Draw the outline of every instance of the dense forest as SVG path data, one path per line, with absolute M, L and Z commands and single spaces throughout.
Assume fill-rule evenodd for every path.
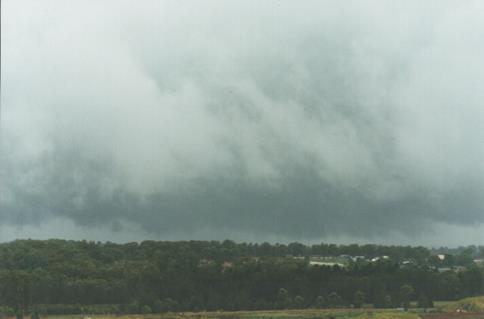
M 21 314 L 32 313 L 143 313 L 175 311 L 277 309 L 315 307 L 360 307 L 364 304 L 371 304 L 375 307 L 406 307 L 412 299 L 423 307 L 431 306 L 433 300 L 451 300 L 483 293 L 483 269 L 474 259 L 482 257 L 483 247 L 470 247 L 461 249 L 439 258 L 439 251 L 420 247 L 397 246 L 320 244 L 309 246 L 293 243 L 287 245 L 262 243 L 235 243 L 231 241 L 190 241 L 176 242 L 148 241 L 122 244 L 81 241 L 49 240 L 19 240 L 13 242 L 0 244 L 0 312 Z M 312 258 L 330 258 L 335 257 L 346 259 L 346 264 L 311 263 Z

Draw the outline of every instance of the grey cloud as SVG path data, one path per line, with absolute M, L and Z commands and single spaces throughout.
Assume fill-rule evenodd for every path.
M 209 1 L 202 3 L 148 1 L 135 6 L 129 1 L 80 2 L 68 5 L 60 1 L 46 1 L 42 6 L 31 0 L 5 3 L 3 92 L 0 217 L 4 225 L 48 225 L 59 219 L 72 221 L 77 228 L 104 227 L 108 233 L 133 232 L 125 237 L 181 238 L 202 231 L 200 236 L 222 238 L 236 232 L 238 238 L 272 238 L 313 240 L 342 237 L 363 239 L 419 236 L 441 227 L 467 227 L 483 223 L 484 148 L 482 94 L 479 85 L 483 81 L 481 2 L 354 2 L 343 5 L 334 1 L 298 3 L 271 1 L 263 3 Z

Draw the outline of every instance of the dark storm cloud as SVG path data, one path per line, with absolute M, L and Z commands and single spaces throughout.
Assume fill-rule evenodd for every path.
M 222 238 L 234 233 L 240 239 L 274 238 L 316 240 L 324 238 L 390 238 L 396 234 L 415 237 L 446 227 L 464 229 L 484 223 L 484 143 L 484 94 L 479 85 L 484 81 L 482 4 L 478 2 L 345 2 L 264 2 L 208 2 L 150 1 L 135 5 L 128 1 L 89 1 L 68 5 L 60 1 L 13 1 L 5 3 L 3 110 L 0 215 L 3 227 L 21 225 L 49 226 L 52 236 L 83 236 L 63 233 L 53 221 L 74 222 L 74 232 L 97 227 L 118 239 L 121 232 L 128 238 Z M 461 240 L 447 239 L 448 244 Z

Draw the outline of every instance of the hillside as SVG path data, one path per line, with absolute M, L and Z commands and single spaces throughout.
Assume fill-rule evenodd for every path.
M 144 314 L 179 311 L 253 310 L 359 308 L 368 303 L 377 308 L 392 308 L 403 307 L 416 299 L 420 307 L 429 308 L 434 300 L 456 300 L 460 297 L 484 294 L 484 269 L 476 266 L 441 272 L 432 262 L 430 253 L 426 248 L 370 245 L 361 246 L 355 245 L 341 246 L 324 244 L 308 246 L 296 243 L 286 245 L 205 241 L 163 242 L 150 241 L 123 244 L 77 241 L 48 240 L 44 241 L 27 240 L 0 244 L 0 306 L 4 313 L 75 314 Z

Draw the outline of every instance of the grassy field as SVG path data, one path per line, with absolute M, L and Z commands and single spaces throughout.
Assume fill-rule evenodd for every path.
M 295 310 L 273 311 L 254 311 L 224 312 L 174 313 L 155 315 L 139 315 L 107 316 L 97 315 L 88 317 L 91 319 L 343 319 L 347 318 L 354 319 L 419 319 L 423 318 L 416 312 L 407 312 L 388 310 L 376 310 L 372 309 L 364 310 L 342 309 L 309 310 Z M 82 316 L 70 315 L 72 316 L 49 316 L 48 319 L 82 319 Z
M 99 315 L 83 317 L 78 315 L 63 316 L 59 315 L 53 316 L 43 317 L 49 319 L 484 319 L 484 314 L 474 313 L 441 312 L 428 314 L 421 312 L 405 312 L 394 310 L 355 310 L 341 309 L 339 310 L 331 310 L 307 311 L 303 310 L 291 311 L 276 311 L 264 312 L 260 311 L 250 312 L 212 312 L 167 314 L 157 315 L 135 315 L 107 316 Z
M 397 310 L 381 309 L 316 309 L 294 310 L 264 311 L 240 311 L 232 312 L 228 311 L 206 312 L 181 312 L 161 314 L 139 315 L 123 315 L 119 316 L 97 315 L 86 316 L 76 315 L 63 315 L 47 316 L 42 318 L 49 319 L 346 319 L 344 318 L 353 319 L 484 319 L 484 296 L 479 297 L 468 298 L 453 302 L 436 302 L 434 312 L 428 313 L 418 309 L 412 309 L 407 312 Z
M 440 308 L 446 312 L 455 312 L 460 310 L 463 311 L 477 313 L 484 313 L 484 296 L 466 298 L 455 302 L 451 302 L 447 303 Z

